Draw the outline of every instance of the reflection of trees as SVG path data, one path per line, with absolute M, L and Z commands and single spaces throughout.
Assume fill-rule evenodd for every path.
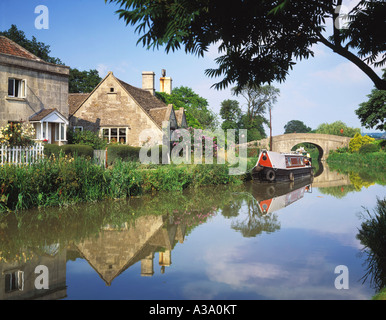
M 280 225 L 277 220 L 277 215 L 273 214 L 261 214 L 258 203 L 251 195 L 247 193 L 239 194 L 238 199 L 233 201 L 228 206 L 223 207 L 222 214 L 228 217 L 238 217 L 238 219 L 234 219 L 231 224 L 232 229 L 240 232 L 245 237 L 254 237 L 265 232 L 270 233 L 280 229 Z
M 366 273 L 363 278 L 364 283 L 370 277 L 370 283 L 377 291 L 386 286 L 386 196 L 383 200 L 377 199 L 377 204 L 372 214 L 366 209 L 368 217 L 362 224 L 357 237 L 364 246 L 363 252 L 367 255 L 366 261 L 367 267 Z

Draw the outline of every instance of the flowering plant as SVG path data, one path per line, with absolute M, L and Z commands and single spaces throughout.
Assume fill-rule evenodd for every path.
M 5 126 L 0 128 L 0 144 L 8 146 L 19 146 L 24 147 L 29 146 L 33 144 L 33 139 L 35 136 L 35 130 L 33 125 L 25 123 L 10 123 Z

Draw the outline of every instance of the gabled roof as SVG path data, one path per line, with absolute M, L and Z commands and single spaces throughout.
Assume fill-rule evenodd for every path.
M 184 114 L 184 108 L 179 108 L 181 109 L 175 110 L 175 113 L 178 127 L 182 127 L 182 123 L 185 112 Z
M 25 49 L 24 48 L 13 41 L 4 36 L 0 36 L 0 53 L 5 54 L 16 56 L 36 61 L 44 61 Z
M 75 114 L 75 113 L 95 91 L 108 77 L 111 74 L 113 77 L 123 88 L 138 104 L 144 111 L 159 127 L 161 130 L 163 121 L 169 121 L 171 113 L 173 109 L 172 105 L 167 105 L 156 97 L 152 95 L 149 91 L 137 88 L 117 78 L 110 71 L 107 76 L 103 79 L 91 93 L 85 93 L 69 94 L 68 100 L 70 117 Z
M 152 109 L 159 108 L 165 108 L 166 106 L 167 105 L 154 96 L 148 91 L 134 87 L 121 80 L 117 78 L 116 78 L 126 90 L 140 105 L 144 110 L 148 112 Z
M 49 122 L 57 122 L 64 123 L 68 124 L 68 120 L 55 108 L 51 109 L 43 109 L 29 118 L 29 121 L 32 122 L 39 122 L 47 118 L 51 115 L 53 115 L 53 116 Z
M 171 117 L 171 113 L 173 112 L 173 107 L 170 103 L 168 106 L 166 106 L 159 108 L 154 108 L 149 110 L 149 112 L 150 116 L 154 119 L 159 126 L 162 127 L 162 122 L 165 121 L 169 121 Z

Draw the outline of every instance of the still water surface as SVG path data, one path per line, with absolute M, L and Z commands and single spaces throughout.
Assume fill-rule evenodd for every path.
M 362 253 L 363 246 L 356 237 L 363 221 L 364 206 L 372 211 L 376 204 L 377 197 L 382 198 L 386 195 L 386 187 L 375 183 L 361 182 L 347 175 L 330 172 L 326 167 L 323 173 L 312 181 L 305 180 L 294 184 L 262 184 L 251 182 L 241 186 L 209 187 L 177 193 L 169 193 L 133 198 L 127 201 L 116 201 L 79 205 L 69 208 L 57 208 L 46 210 L 34 210 L 2 217 L 0 221 L 1 280 L 0 299 L 151 299 L 370 299 L 377 291 L 368 280 L 364 283 L 361 279 L 366 273 L 366 255 Z M 335 267 L 347 266 L 349 288 L 337 290 L 335 280 L 341 275 L 335 272 Z M 47 267 L 49 289 L 36 289 L 39 274 L 35 269 L 39 264 Z

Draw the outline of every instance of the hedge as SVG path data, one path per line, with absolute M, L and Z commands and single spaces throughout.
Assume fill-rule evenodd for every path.
M 76 144 L 76 145 L 69 144 L 61 146 L 60 146 L 53 144 L 46 144 L 44 147 L 44 152 L 45 156 L 49 157 L 54 154 L 57 158 L 62 151 L 65 155 L 70 155 L 74 156 L 75 155 L 93 158 L 93 149 L 91 146 L 85 145 L 80 145 Z

